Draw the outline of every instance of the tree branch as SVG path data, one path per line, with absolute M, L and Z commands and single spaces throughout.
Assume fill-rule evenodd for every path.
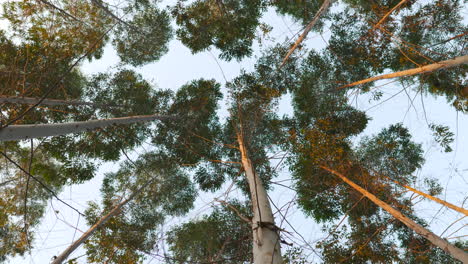
M 306 27 L 303 32 L 296 41 L 294 45 L 292 46 L 280 65 L 280 68 L 285 65 L 288 59 L 294 51 L 305 38 L 313 27 L 317 22 L 318 20 L 322 15 L 328 8 L 332 1 L 333 0 L 325 0 L 322 5 L 317 12 L 312 20 Z
M 390 79 L 399 77 L 403 77 L 426 73 L 440 70 L 458 66 L 459 65 L 468 63 L 468 55 L 457 57 L 456 58 L 431 64 L 416 68 L 410 69 L 388 74 L 386 74 L 369 78 L 348 84 L 337 88 L 338 90 L 363 84 L 379 80 L 386 79 Z

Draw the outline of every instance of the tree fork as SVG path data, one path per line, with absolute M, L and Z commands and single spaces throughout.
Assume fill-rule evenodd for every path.
M 342 174 L 334 170 L 324 166 L 319 166 L 323 169 L 337 176 L 353 188 L 365 196 L 370 200 L 383 209 L 389 213 L 408 227 L 431 242 L 431 243 L 440 248 L 446 252 L 453 257 L 459 260 L 463 263 L 468 263 L 468 254 L 463 250 L 459 248 L 454 246 L 430 231 L 415 222 L 400 212 L 378 198 L 374 195 L 353 182 L 346 177 Z
M 279 234 L 275 227 L 273 215 L 266 191 L 261 181 L 254 172 L 252 164 L 245 147 L 242 129 L 242 124 L 237 134 L 237 138 L 241 155 L 241 160 L 249 186 L 253 211 L 252 227 L 253 233 L 253 256 L 255 264 L 283 264 L 280 246 L 280 239 Z

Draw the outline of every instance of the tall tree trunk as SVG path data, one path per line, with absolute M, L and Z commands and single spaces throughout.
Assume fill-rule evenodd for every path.
M 431 242 L 431 243 L 440 248 L 449 254 L 453 257 L 459 260 L 463 263 L 468 263 L 468 254 L 463 250 L 459 248 L 452 245 L 445 240 L 418 224 L 400 212 L 378 198 L 350 180 L 342 174 L 334 170 L 324 166 L 321 166 L 321 168 L 330 172 L 337 176 L 353 188 L 365 196 L 370 200 L 383 209 L 389 213 L 408 227 Z
M 383 75 L 373 77 L 362 80 L 345 85 L 336 89 L 342 89 L 370 82 L 385 79 L 389 79 L 393 78 L 410 76 L 444 69 L 458 66 L 459 65 L 468 63 L 468 55 L 457 57 L 456 58 L 431 64 L 416 68 L 411 69 Z
M 98 229 L 114 216 L 122 212 L 121 209 L 125 205 L 130 201 L 137 195 L 145 188 L 153 182 L 158 177 L 154 177 L 146 182 L 146 183 L 130 195 L 128 198 L 117 205 L 107 214 L 100 219 L 91 227 L 78 239 L 74 242 L 52 261 L 52 264 L 59 264 L 64 262 L 69 256 L 72 253 L 82 244 Z
M 292 46 L 283 60 L 281 66 L 280 64 L 280 68 L 285 65 L 288 59 L 294 51 L 298 46 L 305 38 L 321 16 L 328 8 L 332 1 L 333 0 L 325 0 L 322 5 L 317 12 L 312 20 L 306 27 L 303 32 L 296 41 L 294 45 Z
M 281 254 L 279 233 L 274 221 L 273 215 L 266 191 L 264 188 L 260 178 L 256 175 L 244 143 L 242 128 L 237 134 L 237 138 L 241 155 L 241 162 L 244 169 L 249 186 L 253 211 L 252 227 L 253 233 L 253 256 L 255 264 L 282 264 L 283 262 Z
M 12 141 L 43 137 L 56 136 L 93 130 L 99 128 L 115 125 L 128 124 L 158 120 L 170 119 L 172 117 L 157 115 L 143 115 L 141 116 L 135 116 L 107 119 L 86 121 L 82 122 L 75 122 L 55 124 L 44 124 L 22 125 L 13 125 L 0 129 L 0 141 Z
M 117 107 L 114 105 L 102 105 L 89 102 L 78 101 L 74 100 L 67 100 L 49 99 L 45 99 L 40 103 L 43 105 L 60 106 L 58 105 L 72 106 L 70 105 L 77 106 L 82 105 L 98 107 L 102 108 Z M 0 96 L 0 103 L 4 103 L 27 104 L 35 104 L 39 102 L 40 102 L 41 98 L 29 97 L 18 97 Z

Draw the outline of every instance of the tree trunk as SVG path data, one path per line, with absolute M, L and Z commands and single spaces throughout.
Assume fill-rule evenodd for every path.
M 241 160 L 246 176 L 248 182 L 251 195 L 251 200 L 253 208 L 252 231 L 253 229 L 253 256 L 255 264 L 283 264 L 280 247 L 280 239 L 278 229 L 275 224 L 272 212 L 266 191 L 261 181 L 254 171 L 251 160 L 249 159 L 247 151 L 244 144 L 244 141 L 241 128 L 241 131 L 237 133 L 237 138 L 241 155 Z
M 94 120 L 82 122 L 75 122 L 55 124 L 44 124 L 22 125 L 13 125 L 0 129 L 0 141 L 12 141 L 43 137 L 56 136 L 93 130 L 99 128 L 103 128 L 108 126 L 126 124 L 130 124 L 140 122 L 146 122 L 156 120 L 162 120 L 172 118 L 167 116 L 153 115 L 145 115 L 143 116 L 135 116 L 114 118 L 110 119 Z
M 428 230 L 423 227 L 404 215 L 400 212 L 378 198 L 350 180 L 340 173 L 324 166 L 321 166 L 321 168 L 330 172 L 342 179 L 342 180 L 362 194 L 377 205 L 389 213 L 408 227 L 431 242 L 431 243 L 440 248 L 446 252 L 453 257 L 459 260 L 463 263 L 468 263 L 468 254 L 461 249 L 452 245 L 445 240 Z
M 73 100 L 67 100 L 49 99 L 45 99 L 40 103 L 43 105 L 60 106 L 58 105 L 72 106 L 70 105 L 77 106 L 82 105 L 98 107 L 103 108 L 115 107 L 117 106 L 109 105 L 101 105 L 88 102 L 85 102 Z M 37 103 L 40 102 L 41 98 L 27 97 L 16 97 L 0 96 L 0 103 L 4 103 L 25 104 L 30 104 L 32 105 Z
M 355 82 L 342 86 L 336 89 L 342 89 L 366 83 L 383 79 L 389 79 L 393 78 L 409 76 L 440 70 L 457 66 L 463 64 L 468 64 L 468 55 L 464 56 L 460 56 L 450 60 L 442 61 L 437 63 L 431 64 L 416 68 L 411 69 L 383 75 L 373 77 Z
M 72 253 L 82 244 L 99 228 L 103 225 L 114 216 L 121 213 L 121 208 L 129 202 L 145 188 L 153 182 L 158 177 L 154 177 L 148 181 L 141 187 L 134 192 L 125 200 L 117 205 L 107 214 L 100 219 L 91 227 L 78 239 L 74 242 L 52 261 L 52 264 L 59 264 L 64 262 L 69 256 Z
M 294 51 L 298 46 L 305 38 L 313 27 L 317 22 L 320 17 L 328 8 L 332 1 L 330 0 L 325 0 L 324 2 L 317 12 L 312 20 L 306 27 L 303 32 L 296 41 L 294 45 L 292 46 L 283 60 L 281 66 L 280 64 L 280 68 L 283 66 Z

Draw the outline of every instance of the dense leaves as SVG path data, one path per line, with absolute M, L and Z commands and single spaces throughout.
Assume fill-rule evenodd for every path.
M 252 44 L 255 37 L 255 31 L 259 23 L 262 7 L 262 0 L 229 0 L 225 1 L 213 0 L 198 0 L 188 5 L 184 5 L 184 1 L 179 1 L 173 10 L 173 14 L 176 18 L 176 22 L 180 27 L 177 31 L 177 35 L 182 42 L 186 45 L 194 52 L 198 52 L 206 50 L 212 45 L 222 50 L 221 57 L 228 60 L 234 59 L 240 59 L 252 53 Z
M 145 153 L 134 163 L 128 161 L 124 162 L 119 170 L 115 173 L 110 173 L 106 175 L 101 191 L 103 196 L 102 209 L 96 204 L 92 203 L 86 213 L 87 220 L 90 225 L 94 224 L 105 212 L 110 210 L 124 199 L 127 194 L 137 191 L 140 187 L 149 184 L 132 200 L 123 208 L 123 212 L 106 223 L 86 244 L 88 261 L 92 263 L 137 263 L 146 252 L 150 252 L 157 244 L 159 235 L 158 228 L 164 221 L 166 217 L 182 215 L 192 208 L 196 193 L 193 185 L 187 175 L 182 171 L 175 167 L 173 161 L 165 157 L 160 153 Z
M 35 236 L 33 230 L 40 224 L 40 220 L 45 212 L 45 207 L 52 195 L 49 191 L 45 189 L 38 181 L 40 181 L 47 186 L 54 192 L 58 192 L 62 186 L 64 180 L 59 167 L 47 154 L 40 150 L 35 151 L 32 160 L 30 155 L 31 149 L 22 147 L 15 143 L 10 143 L 1 146 L 0 150 L 32 174 L 37 180 L 33 179 L 13 165 L 1 166 L 0 175 L 0 262 L 5 261 L 8 256 L 23 255 L 30 247 Z M 3 165 L 9 163 L 2 155 L 0 161 Z
M 173 255 L 170 259 L 177 263 L 203 263 L 207 262 L 218 263 L 251 263 L 252 256 L 250 255 L 252 242 L 250 227 L 248 223 L 243 222 L 235 212 L 227 207 L 216 207 L 211 214 L 203 216 L 201 219 L 192 221 L 173 228 L 168 234 L 168 242 Z M 229 206 L 248 217 L 249 208 L 236 201 L 230 201 Z
M 113 43 L 116 47 L 117 52 L 123 63 L 127 63 L 134 66 L 140 66 L 157 60 L 168 51 L 168 43 L 172 36 L 172 29 L 170 25 L 169 15 L 164 11 L 151 6 L 136 14 L 129 23 L 130 26 L 120 24 L 117 29 Z

